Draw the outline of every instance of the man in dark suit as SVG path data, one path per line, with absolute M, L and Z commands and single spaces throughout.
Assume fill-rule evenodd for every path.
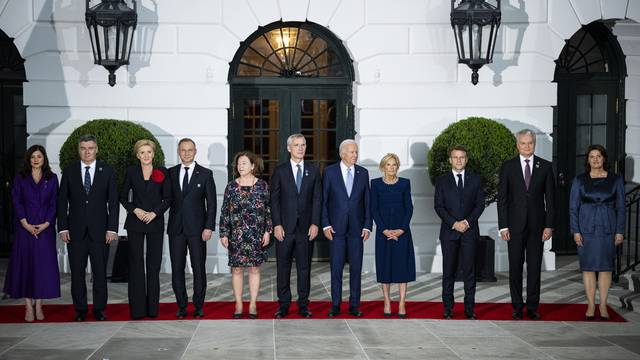
M 178 153 L 181 163 L 169 169 L 173 199 L 171 206 L 167 231 L 169 238 L 170 255 L 172 268 L 172 286 L 175 294 L 178 307 L 176 318 L 185 318 L 188 300 L 185 282 L 185 270 L 186 256 L 188 247 L 193 277 L 193 291 L 194 317 L 204 317 L 203 308 L 207 284 L 205 264 L 207 253 L 206 242 L 210 240 L 215 229 L 216 207 L 217 201 L 215 184 L 212 171 L 201 166 L 194 161 L 197 150 L 194 141 L 188 138 L 182 138 L 178 144 Z
M 555 190 L 554 177 L 551 163 L 535 155 L 536 136 L 532 130 L 524 129 L 516 133 L 518 156 L 504 162 L 500 170 L 497 204 L 500 237 L 508 243 L 510 289 L 514 319 L 522 319 L 524 303 L 522 295 L 522 272 L 525 259 L 527 264 L 527 293 L 526 306 L 527 316 L 535 320 L 540 318 L 538 311 L 540 292 L 540 276 L 544 242 L 551 238 L 554 218 L 554 194 Z
M 340 145 L 339 150 L 341 162 L 326 167 L 323 178 L 323 191 L 322 222 L 324 235 L 330 242 L 331 289 L 332 307 L 328 315 L 334 317 L 340 314 L 343 270 L 345 259 L 348 252 L 350 280 L 349 313 L 356 317 L 363 316 L 359 309 L 361 289 L 361 274 L 363 255 L 363 242 L 369 238 L 372 226 L 372 218 L 370 210 L 370 191 L 368 171 L 363 167 L 356 165 L 358 157 L 358 145 L 354 140 L 346 139 Z
M 295 255 L 297 274 L 298 313 L 307 318 L 313 316 L 308 308 L 310 285 L 310 261 L 313 248 L 313 240 L 317 237 L 320 222 L 322 193 L 320 172 L 316 166 L 309 162 L 304 161 L 306 149 L 306 140 L 302 134 L 292 134 L 287 141 L 287 149 L 290 154 L 290 160 L 277 166 L 274 170 L 271 180 L 270 188 L 271 192 L 271 213 L 275 236 L 277 240 L 276 246 L 277 268 L 277 291 L 279 302 L 279 309 L 275 314 L 276 318 L 287 317 L 291 300 L 290 280 L 292 260 Z
M 63 170 L 57 205 L 57 220 L 60 238 L 67 244 L 71 274 L 71 292 L 76 313 L 75 321 L 85 321 L 87 312 L 86 276 L 87 258 L 90 257 L 93 282 L 93 314 L 96 320 L 102 321 L 106 319 L 104 312 L 108 297 L 106 270 L 109 244 L 118 238 L 119 209 L 116 173 L 112 167 L 101 161 L 96 160 L 98 145 L 94 135 L 84 135 L 79 140 L 79 162 L 74 162 Z
M 478 220 L 484 209 L 485 198 L 480 176 L 465 170 L 468 159 L 466 149 L 461 146 L 455 146 L 449 151 L 450 156 L 449 161 L 452 166 L 452 171 L 437 178 L 435 188 L 434 205 L 436 212 L 442 221 L 439 235 L 443 257 L 442 297 L 444 308 L 444 319 L 452 319 L 454 302 L 453 290 L 459 259 L 463 274 L 465 295 L 464 299 L 465 316 L 470 319 L 477 318 L 474 312 L 476 283 L 475 270 L 475 251 L 479 236 Z

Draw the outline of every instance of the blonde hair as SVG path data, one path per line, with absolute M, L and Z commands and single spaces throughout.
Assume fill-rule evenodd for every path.
M 149 146 L 151 147 L 153 152 L 155 153 L 156 147 L 156 143 L 151 140 L 145 139 L 141 139 L 136 142 L 134 146 L 134 154 L 137 154 L 139 150 L 142 146 Z
M 384 167 L 388 161 L 392 159 L 395 160 L 396 163 L 398 168 L 400 167 L 400 162 L 399 158 L 396 154 L 392 153 L 387 153 L 381 160 L 379 165 L 379 169 L 382 171 L 384 171 Z

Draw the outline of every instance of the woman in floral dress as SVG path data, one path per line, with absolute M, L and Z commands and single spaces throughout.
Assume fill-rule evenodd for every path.
M 236 178 L 228 184 L 225 190 L 219 225 L 220 239 L 223 246 L 228 249 L 229 265 L 232 270 L 232 286 L 236 303 L 233 318 L 241 318 L 243 310 L 243 305 L 242 301 L 244 269 L 248 267 L 249 289 L 250 295 L 249 318 L 257 318 L 256 302 L 260 285 L 260 265 L 267 260 L 266 247 L 269 243 L 272 226 L 269 203 L 269 190 L 266 182 L 256 177 L 262 170 L 262 160 L 251 152 L 244 151 L 236 154 L 233 163 L 234 174 Z

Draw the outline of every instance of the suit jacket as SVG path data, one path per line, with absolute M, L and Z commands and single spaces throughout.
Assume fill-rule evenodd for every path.
M 154 168 L 162 173 L 164 177 L 161 183 L 156 183 L 151 177 L 148 182 L 144 180 L 142 169 L 141 165 L 132 165 L 126 171 L 124 185 L 120 195 L 120 202 L 127 211 L 127 216 L 125 222 L 125 229 L 138 232 L 164 232 L 164 213 L 169 207 L 171 203 L 171 188 L 170 181 L 166 168 Z M 148 224 L 141 221 L 133 212 L 137 208 L 153 212 L 157 215 L 155 219 Z
M 337 236 L 343 236 L 360 237 L 363 229 L 372 229 L 372 218 L 370 208 L 370 192 L 368 171 L 363 167 L 356 165 L 353 167 L 355 172 L 351 196 L 348 196 L 345 183 L 343 179 L 340 165 L 340 161 L 327 167 L 324 171 L 323 184 L 322 225 L 323 229 L 331 225 Z
M 523 172 L 519 156 L 504 162 L 500 170 L 497 202 L 499 229 L 508 228 L 510 232 L 522 232 L 527 225 L 532 229 L 554 228 L 554 203 L 555 185 L 553 172 L 551 163 L 537 156 L 533 157 L 531 182 L 528 191 L 525 184 Z
M 102 161 L 97 160 L 93 182 L 90 192 L 86 193 L 84 187 L 84 179 L 82 174 L 80 160 L 66 167 L 63 171 L 57 204 L 57 213 L 58 231 L 69 231 L 72 241 L 81 240 L 87 231 L 93 241 L 104 242 L 106 231 L 118 232 L 119 214 L 119 209 L 116 174 L 113 168 Z
M 167 232 L 170 235 L 174 235 L 183 234 L 190 237 L 200 236 L 205 228 L 211 230 L 215 230 L 215 223 L 217 204 L 217 200 L 215 184 L 212 171 L 195 163 L 195 167 L 189 181 L 186 194 L 183 195 L 180 185 L 182 181 L 180 174 L 181 165 L 179 164 L 169 169 L 169 175 L 172 192 L 172 199 L 169 216 Z
M 320 225 L 322 196 L 321 177 L 318 167 L 307 161 L 304 162 L 304 167 L 301 188 L 299 194 L 296 187 L 295 177 L 292 171 L 290 160 L 277 166 L 274 170 L 271 180 L 270 188 L 271 192 L 271 213 L 273 226 L 283 225 L 285 233 L 293 235 L 298 229 L 306 233 L 311 224 Z
M 479 231 L 478 220 L 484 210 L 485 202 L 485 196 L 482 184 L 481 177 L 466 170 L 463 179 L 463 190 L 461 194 L 457 187 L 457 179 L 450 171 L 438 177 L 436 181 L 434 200 L 434 207 L 436 212 L 442 221 L 440 231 L 440 240 L 455 240 L 461 238 L 467 239 L 472 238 L 476 239 L 479 238 Z M 461 233 L 453 229 L 453 224 L 457 221 L 465 220 L 469 223 L 469 228 L 466 232 Z

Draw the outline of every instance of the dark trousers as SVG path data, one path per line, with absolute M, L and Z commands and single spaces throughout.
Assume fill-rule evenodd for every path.
M 443 257 L 442 299 L 445 311 L 452 311 L 454 304 L 454 295 L 453 297 L 454 284 L 459 264 L 462 271 L 464 283 L 464 302 L 465 312 L 472 313 L 474 308 L 475 302 L 476 281 L 475 272 L 475 253 L 477 238 L 469 237 L 452 240 L 445 240 L 441 241 L 441 245 Z
M 536 229 L 532 230 L 527 226 L 522 233 L 518 233 L 510 232 L 510 240 L 508 241 L 509 275 L 510 292 L 513 309 L 521 311 L 524 305 L 522 293 L 523 283 L 523 265 L 526 259 L 527 267 L 527 293 L 526 306 L 527 310 L 537 311 L 540 295 L 540 285 L 542 254 L 544 242 L 542 240 L 542 229 Z
M 179 308 L 186 308 L 188 303 L 188 299 L 185 282 L 185 271 L 187 248 L 189 253 L 193 278 L 193 301 L 195 309 L 202 309 L 204 302 L 207 282 L 205 266 L 207 249 L 207 243 L 199 236 L 189 237 L 182 234 L 178 235 L 169 235 L 169 244 L 172 273 L 172 285 L 176 298 L 177 303 Z
M 360 305 L 361 285 L 361 273 L 363 257 L 363 239 L 360 237 L 338 236 L 334 235 L 333 241 L 329 241 L 330 247 L 331 285 L 332 306 L 339 307 L 342 299 L 342 288 L 343 270 L 346 256 L 348 250 L 349 270 L 349 284 L 350 288 L 349 307 L 358 309 Z
M 310 282 L 310 260 L 313 249 L 313 242 L 309 240 L 308 233 L 308 229 L 298 229 L 294 235 L 286 235 L 282 242 L 275 239 L 276 243 L 277 273 L 277 291 L 280 307 L 287 308 L 290 306 L 292 295 L 291 297 L 290 281 L 292 262 L 294 256 L 296 261 L 297 278 L 298 308 L 303 309 L 307 308 L 309 302 Z
M 147 316 L 157 316 L 159 305 L 159 275 L 162 257 L 163 236 L 163 232 L 145 233 L 132 231 L 128 231 L 129 251 L 129 268 L 128 297 L 131 317 L 136 318 Z M 146 263 L 144 252 L 145 238 L 146 236 Z
M 92 286 L 93 302 L 93 311 L 103 311 L 107 305 L 108 292 L 106 270 L 109 251 L 109 245 L 102 239 L 95 241 L 86 233 L 83 238 L 79 239 L 74 238 L 67 244 L 67 248 L 71 273 L 71 292 L 74 305 L 76 311 L 86 313 L 88 308 L 87 301 L 86 273 L 87 259 L 90 258 L 93 282 Z

